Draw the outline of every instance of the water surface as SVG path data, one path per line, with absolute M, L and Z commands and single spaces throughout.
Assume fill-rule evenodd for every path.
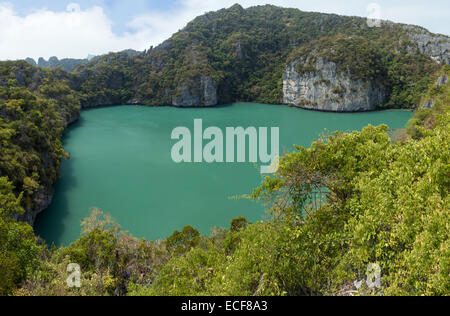
M 171 131 L 178 126 L 185 126 L 193 130 L 193 119 L 202 118 L 204 127 L 215 126 L 222 128 L 240 126 L 244 127 L 255 126 L 280 127 L 280 152 L 293 151 L 293 144 L 308 146 L 325 130 L 357 131 L 369 124 L 375 125 L 386 124 L 395 129 L 404 127 L 412 113 L 405 111 L 389 111 L 351 114 L 315 112 L 275 105 L 241 103 L 215 108 L 180 109 L 169 107 L 147 107 L 121 106 L 95 109 L 83 111 L 80 121 L 71 126 L 63 140 L 64 146 L 72 158 L 62 163 L 61 172 L 62 176 L 55 186 L 55 196 L 50 208 L 39 216 L 36 223 L 36 232 L 48 242 L 66 245 L 77 239 L 80 233 L 80 224 L 94 206 L 111 214 L 120 224 L 122 228 L 137 237 L 156 240 L 165 238 L 189 224 L 205 234 L 214 226 L 228 227 L 231 219 L 243 215 L 253 222 L 264 218 L 265 212 L 262 205 L 245 199 L 235 200 L 233 196 L 248 194 L 262 181 L 259 169 L 253 163 L 233 164 L 208 163 L 194 164 L 175 164 L 171 158 L 171 149 L 175 141 L 171 140 Z

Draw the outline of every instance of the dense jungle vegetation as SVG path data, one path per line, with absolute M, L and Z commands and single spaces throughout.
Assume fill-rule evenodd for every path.
M 430 57 L 420 54 L 417 45 L 411 41 L 408 35 L 413 31 L 401 25 L 387 22 L 378 27 L 370 28 L 364 18 L 305 12 L 294 9 L 286 9 L 268 5 L 244 9 L 236 4 L 231 8 L 209 13 L 197 18 L 161 45 L 137 55 L 126 52 L 105 55 L 86 65 L 79 66 L 74 70 L 84 79 L 81 89 L 87 99 L 82 103 L 87 105 L 108 104 L 121 104 L 137 102 L 149 105 L 172 105 L 172 96 L 178 96 L 183 83 L 195 90 L 202 75 L 212 77 L 218 91 L 218 102 L 222 104 L 238 101 L 248 101 L 275 104 L 282 103 L 282 75 L 288 62 L 318 48 L 317 57 L 321 55 L 337 63 L 343 72 L 349 71 L 355 78 L 375 78 L 386 87 L 388 96 L 382 107 L 399 108 L 415 108 L 433 80 L 431 75 L 438 70 L 438 66 Z
M 70 246 L 56 249 L 38 241 L 29 225 L 14 220 L 12 215 L 24 213 L 22 203 L 28 192 L 18 194 L 8 177 L 1 177 L 0 258 L 1 294 L 30 295 L 340 295 L 353 294 L 376 295 L 448 295 L 450 291 L 449 208 L 449 150 L 450 133 L 449 83 L 440 87 L 432 86 L 424 99 L 434 98 L 435 108 L 418 111 L 408 126 L 409 135 L 395 141 L 390 139 L 387 126 L 368 126 L 360 132 L 330 134 L 312 144 L 310 148 L 300 148 L 282 158 L 279 172 L 254 191 L 252 198 L 267 201 L 272 219 L 262 222 L 248 223 L 244 217 L 233 220 L 229 229 L 219 228 L 212 230 L 210 236 L 202 236 L 190 225 L 163 241 L 139 240 L 122 231 L 115 221 L 99 210 L 94 210 L 91 217 L 83 222 L 82 236 Z M 354 281 L 365 279 L 369 263 L 379 263 L 382 273 L 381 287 L 375 290 L 365 287 L 355 290 Z M 72 262 L 81 264 L 82 273 L 82 288 L 69 289 L 66 284 L 67 265 Z M 448 75 L 450 71 L 447 65 L 442 71 Z M 320 200 L 313 198 L 322 191 Z
M 58 171 L 61 159 L 69 156 L 62 147 L 61 139 L 68 122 L 79 116 L 80 107 L 79 97 L 68 85 L 68 74 L 59 70 L 52 71 L 36 68 L 24 62 L 4 62 L 0 63 L 0 216 L 0 294 L 7 294 L 26 277 L 28 272 L 37 264 L 39 249 L 31 226 L 16 219 L 31 221 L 25 210 L 31 211 L 39 207 L 43 202 L 43 195 L 51 189 L 54 182 L 58 177 Z
M 110 54 L 68 73 L 62 70 L 36 68 L 25 62 L 0 62 L 0 295 L 381 295 L 450 295 L 449 209 L 450 137 L 449 83 L 435 85 L 436 78 L 450 75 L 448 65 L 441 68 L 424 55 L 408 53 L 412 44 L 403 38 L 405 30 L 396 24 L 374 29 L 361 27 L 362 19 L 310 13 L 267 6 L 244 10 L 237 5 L 230 9 L 207 14 L 195 20 L 163 45 L 136 56 L 125 53 Z M 194 79 L 201 74 L 210 74 L 218 85 L 221 102 L 240 100 L 279 103 L 281 95 L 281 75 L 287 62 L 298 54 L 309 53 L 314 47 L 356 76 L 373 76 L 387 85 L 391 92 L 386 107 L 415 107 L 433 100 L 431 109 L 418 109 L 403 136 L 394 139 L 386 126 L 368 126 L 360 132 L 329 134 L 305 148 L 301 147 L 282 157 L 279 172 L 253 191 L 252 198 L 266 201 L 271 218 L 267 221 L 250 223 L 243 217 L 234 219 L 228 228 L 214 228 L 209 236 L 203 236 L 190 225 L 163 241 L 138 240 L 122 230 L 108 214 L 96 209 L 82 224 L 81 237 L 68 247 L 49 247 L 33 233 L 28 215 L 46 203 L 43 199 L 57 178 L 60 160 L 68 157 L 60 142 L 67 124 L 78 117 L 81 105 L 100 103 L 124 103 L 133 98 L 140 98 L 148 104 L 166 104 L 181 82 Z M 354 282 L 367 279 L 367 266 L 374 263 L 381 267 L 381 288 L 371 289 L 363 285 L 357 290 Z M 72 262 L 80 264 L 82 272 L 82 288 L 67 288 L 67 265 Z M 400 37 L 405 47 L 397 46 Z
M 58 176 L 58 171 L 61 158 L 67 156 L 62 147 L 60 140 L 68 123 L 79 116 L 80 107 L 79 94 L 69 87 L 70 75 L 60 70 L 48 70 L 33 67 L 25 62 L 2 62 L 0 66 L 0 131 L 1 153 L 0 168 L 2 177 L 7 177 L 13 186 L 15 195 L 22 194 L 22 206 L 28 209 L 32 209 L 39 199 L 39 195 L 49 189 Z

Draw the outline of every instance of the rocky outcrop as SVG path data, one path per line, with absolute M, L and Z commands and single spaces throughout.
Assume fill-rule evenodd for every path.
M 32 58 L 26 58 L 25 61 L 27 62 L 33 66 L 35 66 L 36 68 L 37 64 L 36 61 Z
M 211 77 L 205 76 L 201 76 L 199 79 L 190 81 L 190 84 L 184 83 L 178 88 L 178 95 L 172 97 L 172 105 L 179 107 L 189 107 L 208 106 L 212 106 L 217 105 L 217 90 Z
M 429 56 L 439 63 L 444 64 L 450 64 L 450 39 L 448 36 L 437 34 L 433 34 L 424 29 L 414 26 L 407 25 L 403 28 L 408 31 L 408 35 L 411 41 L 417 44 L 419 51 L 423 54 Z
M 32 58 L 26 58 L 25 61 L 26 61 L 32 65 L 35 66 L 46 68 L 56 68 L 60 67 L 67 71 L 72 71 L 75 67 L 79 65 L 86 64 L 89 62 L 89 59 L 77 59 L 67 58 L 59 60 L 57 57 L 53 56 L 47 62 L 44 58 L 40 57 L 37 62 Z
M 32 226 L 34 226 L 35 221 L 38 215 L 44 211 L 49 207 L 52 202 L 54 194 L 53 192 L 53 188 L 49 188 L 49 189 L 39 191 L 35 197 L 35 201 L 36 205 L 33 209 L 25 209 L 25 212 L 22 218 L 16 218 L 16 220 L 20 220 L 26 222 Z
M 68 125 L 72 124 L 76 122 L 80 119 L 80 112 L 79 112 L 75 114 L 73 114 L 69 117 L 65 117 L 66 125 Z
M 289 63 L 283 76 L 283 103 L 296 106 L 307 109 L 337 112 L 350 112 L 369 111 L 374 110 L 385 101 L 386 95 L 385 87 L 379 83 L 374 81 L 358 80 L 353 79 L 349 73 L 338 72 L 337 65 L 322 58 L 318 58 L 314 66 L 315 69 L 299 73 L 296 69 L 299 63 L 302 67 L 308 63 L 307 58 L 302 58 Z
M 448 74 L 445 74 L 440 76 L 434 85 L 434 89 L 436 90 L 445 85 L 449 83 L 448 76 Z M 436 101 L 434 97 L 432 96 L 428 96 L 424 101 L 421 107 L 424 109 L 430 109 L 434 107 Z

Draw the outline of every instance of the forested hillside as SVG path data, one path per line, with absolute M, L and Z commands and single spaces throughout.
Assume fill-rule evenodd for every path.
M 15 196 L 22 194 L 22 205 L 27 211 L 25 218 L 29 223 L 33 223 L 36 214 L 48 206 L 48 197 L 54 182 L 58 177 L 58 171 L 61 158 L 68 156 L 63 149 L 60 141 L 68 123 L 79 118 L 80 104 L 78 93 L 70 88 L 69 83 L 71 76 L 63 71 L 38 69 L 25 62 L 2 62 L 0 66 L 0 139 L 1 143 L 0 162 L 0 176 L 8 179 L 14 187 Z
M 380 106 L 386 107 L 407 108 L 415 107 L 431 82 L 431 75 L 439 69 L 437 61 L 448 64 L 450 43 L 448 36 L 430 34 L 421 28 L 385 22 L 379 27 L 369 27 L 363 18 L 304 12 L 294 9 L 286 9 L 268 5 L 244 9 L 237 4 L 231 8 L 209 13 L 197 18 L 161 45 L 133 57 L 125 52 L 106 55 L 75 69 L 85 81 L 81 88 L 87 99 L 84 105 L 138 103 L 150 105 L 191 105 L 192 100 L 198 101 L 197 106 L 222 104 L 237 101 L 250 101 L 279 104 L 283 101 L 283 76 L 288 62 L 314 49 L 316 59 L 320 55 L 335 61 L 343 72 L 349 71 L 355 78 L 363 78 L 367 75 L 374 75 L 386 89 L 386 98 Z M 207 99 L 210 94 L 218 95 L 215 103 Z M 212 81 L 204 85 L 205 77 Z M 329 50 L 317 49 L 316 44 Z M 330 54 L 331 49 L 337 50 Z
M 53 71 L 38 69 L 23 61 L 21 62 L 0 62 L 0 240 L 0 294 L 8 294 L 11 289 L 25 279 L 26 275 L 37 262 L 38 248 L 32 227 L 22 221 L 33 223 L 36 215 L 49 206 L 53 182 L 58 178 L 61 159 L 69 156 L 62 147 L 61 140 L 68 122 L 78 118 L 80 109 L 79 94 L 69 88 L 70 75 L 60 70 Z

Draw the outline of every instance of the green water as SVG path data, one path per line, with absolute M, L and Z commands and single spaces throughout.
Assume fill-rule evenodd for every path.
M 249 194 L 261 181 L 259 170 L 253 163 L 175 164 L 171 158 L 171 149 L 175 141 L 171 140 L 171 131 L 178 126 L 185 126 L 193 130 L 193 119 L 203 118 L 203 128 L 218 126 L 224 130 L 228 127 L 246 127 L 255 126 L 280 127 L 280 153 L 293 150 L 293 144 L 307 146 L 325 130 L 357 131 L 369 124 L 387 124 L 393 129 L 402 128 L 411 116 L 411 112 L 401 111 L 391 111 L 349 114 L 315 112 L 280 106 L 241 103 L 216 108 L 179 109 L 170 107 L 151 108 L 147 107 L 121 106 L 88 110 L 82 112 L 81 120 L 70 127 L 64 139 L 64 146 L 71 156 L 71 160 L 63 162 L 61 169 L 62 178 L 55 185 L 55 196 L 50 208 L 39 216 L 36 223 L 36 232 L 48 242 L 66 245 L 79 237 L 81 220 L 89 215 L 92 208 L 97 207 L 113 216 L 120 224 L 122 228 L 135 236 L 154 240 L 168 237 L 176 230 L 180 230 L 187 225 L 192 225 L 205 234 L 214 226 L 228 227 L 231 219 L 240 216 L 245 216 L 252 221 L 262 220 L 265 215 L 263 206 L 248 200 L 231 198 L 237 195 Z

